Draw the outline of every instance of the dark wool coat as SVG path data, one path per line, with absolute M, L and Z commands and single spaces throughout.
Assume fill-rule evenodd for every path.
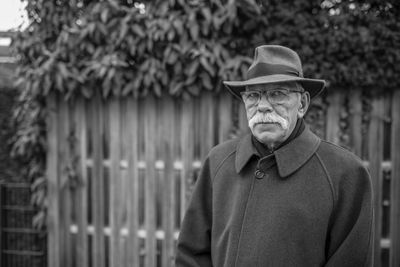
M 239 140 L 228 141 L 213 148 L 204 162 L 187 211 L 183 221 L 177 247 L 176 267 L 207 266 L 223 267 L 288 266 L 313 266 L 352 267 L 372 266 L 373 248 L 373 210 L 371 182 L 369 174 L 359 158 L 346 150 L 333 144 L 321 140 L 306 127 L 302 134 L 270 155 L 260 159 L 251 141 L 251 134 Z

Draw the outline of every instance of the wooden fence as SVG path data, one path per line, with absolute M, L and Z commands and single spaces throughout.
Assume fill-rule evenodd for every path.
M 104 267 L 141 266 L 173 266 L 174 250 L 181 220 L 194 182 L 202 160 L 211 148 L 218 143 L 246 132 L 247 123 L 242 105 L 224 92 L 218 96 L 207 92 L 196 98 L 184 101 L 169 97 L 157 98 L 149 97 L 137 100 L 130 97 L 103 99 L 97 96 L 89 100 L 77 99 L 66 101 L 55 95 L 49 97 L 47 174 L 48 180 L 48 264 L 53 267 L 88 266 Z M 311 125 L 330 141 L 344 145 L 362 157 L 372 173 L 376 203 L 376 245 L 375 266 L 400 266 L 400 140 L 400 90 L 393 94 L 372 98 L 371 104 L 363 102 L 359 92 L 343 93 L 333 93 L 327 96 L 328 107 L 319 111 L 322 116 L 322 125 Z M 312 110 L 308 121 L 314 123 Z

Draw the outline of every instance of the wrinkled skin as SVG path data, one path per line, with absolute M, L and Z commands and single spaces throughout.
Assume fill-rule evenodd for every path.
M 282 104 L 272 104 L 268 102 L 265 94 L 263 94 L 258 104 L 254 105 L 245 105 L 247 116 L 249 122 L 256 114 L 263 115 L 270 113 L 268 117 L 279 116 L 287 122 L 287 128 L 282 123 L 272 122 L 257 123 L 254 125 L 249 124 L 252 133 L 258 141 L 266 145 L 267 145 L 270 150 L 273 150 L 288 138 L 292 132 L 299 118 L 303 118 L 310 104 L 310 94 L 306 91 L 303 93 L 290 93 L 290 99 L 286 102 Z M 279 88 L 284 88 L 290 90 L 297 90 L 302 89 L 301 86 L 293 82 L 289 83 L 284 83 L 252 85 L 248 86 L 246 90 L 253 90 L 264 91 Z

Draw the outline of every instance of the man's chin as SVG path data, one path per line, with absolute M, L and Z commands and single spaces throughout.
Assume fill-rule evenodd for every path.
M 276 125 L 270 124 L 257 124 L 253 129 L 253 134 L 256 138 L 258 140 L 262 143 L 269 145 L 273 143 L 280 142 L 280 141 L 284 135 L 280 126 L 281 125 L 274 124 Z
M 276 123 L 259 123 L 254 126 L 254 129 L 261 131 L 266 131 L 275 130 L 279 129 L 282 130 L 282 126 L 280 124 Z

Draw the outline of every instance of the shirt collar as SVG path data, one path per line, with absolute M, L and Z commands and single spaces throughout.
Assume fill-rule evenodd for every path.
M 273 152 L 276 161 L 279 174 L 282 177 L 287 177 L 296 171 L 307 162 L 307 161 L 316 151 L 320 143 L 320 138 L 318 137 L 310 131 L 308 126 L 306 126 L 305 130 L 296 138 L 284 146 Z M 251 140 L 251 134 L 247 134 L 238 144 L 236 150 L 235 168 L 238 174 L 248 162 L 252 156 L 259 156 Z

